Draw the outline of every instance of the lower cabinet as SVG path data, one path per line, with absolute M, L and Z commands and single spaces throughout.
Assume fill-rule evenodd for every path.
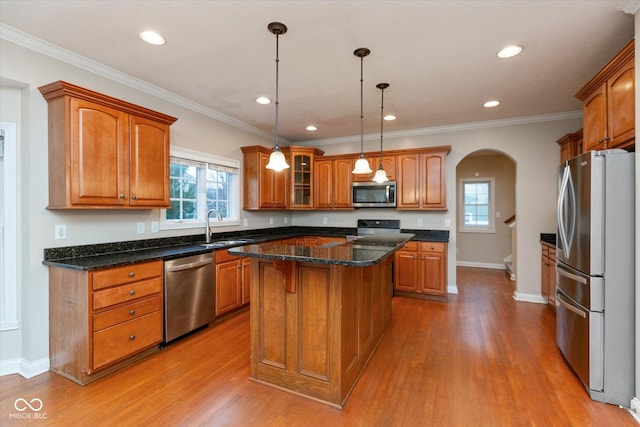
M 216 316 L 219 316 L 250 303 L 250 258 L 237 257 L 229 254 L 227 250 L 220 250 L 215 252 L 216 278 L 216 299 L 215 297 Z
M 556 256 L 556 250 L 554 247 L 544 244 L 541 245 L 542 249 L 541 254 L 542 254 L 541 261 L 541 292 L 543 297 L 547 299 L 550 307 L 555 311 L 556 305 L 555 297 L 556 289 L 556 274 L 555 270 Z
M 163 335 L 163 261 L 154 261 L 118 267 L 88 271 L 82 271 L 53 267 L 49 268 L 50 306 L 50 369 L 80 384 L 86 384 L 157 350 L 157 344 L 161 343 Z
M 446 284 L 447 255 L 447 243 L 441 242 L 422 242 L 410 241 L 400 250 L 395 253 L 395 262 L 394 293 L 397 295 L 422 298 L 446 299 L 447 295 Z

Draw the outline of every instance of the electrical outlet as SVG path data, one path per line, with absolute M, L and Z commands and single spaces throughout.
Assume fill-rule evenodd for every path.
M 451 220 L 449 218 L 445 218 L 445 219 L 444 223 L 445 227 L 451 227 Z
M 63 240 L 67 239 L 67 226 L 65 225 L 55 225 L 54 230 L 55 241 L 56 240 Z
M 328 224 L 328 218 L 326 217 L 322 217 L 322 224 L 326 224 L 324 225 Z
M 274 222 L 273 217 L 270 217 L 269 220 L 269 224 L 272 225 L 273 225 Z
M 159 231 L 159 222 L 157 221 L 152 221 L 151 224 L 151 232 L 154 233 L 158 233 Z
M 145 223 L 143 222 L 138 222 L 137 225 L 137 234 L 144 234 L 145 232 Z
M 421 218 L 417 218 L 417 226 L 421 227 L 422 225 L 423 227 L 423 219 Z
M 284 220 L 284 224 L 287 224 L 288 222 L 288 217 L 285 216 L 283 220 Z
M 249 222 L 247 218 L 244 218 L 243 223 L 245 227 L 249 226 Z

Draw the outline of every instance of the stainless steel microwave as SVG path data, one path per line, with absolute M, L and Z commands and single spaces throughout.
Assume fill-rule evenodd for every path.
M 354 182 L 352 185 L 352 206 L 357 208 L 360 207 L 396 207 L 396 181 L 389 181 L 384 183 L 366 182 Z

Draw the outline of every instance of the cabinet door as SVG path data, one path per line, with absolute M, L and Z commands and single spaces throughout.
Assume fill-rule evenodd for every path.
M 352 196 L 352 163 L 351 159 L 340 159 L 338 160 L 334 160 L 333 170 L 334 174 L 334 186 L 333 190 L 334 194 L 334 201 L 333 208 L 352 208 L 351 200 Z
M 421 177 L 424 181 L 422 183 L 422 195 L 421 200 L 422 204 L 422 208 L 429 209 L 446 209 L 445 178 L 445 157 L 444 153 L 434 153 L 432 154 L 425 154 L 421 155 L 421 162 L 422 166 Z
M 223 314 L 240 306 L 242 301 L 241 288 L 241 259 L 216 265 L 216 316 Z
M 290 209 L 309 209 L 313 208 L 313 184 L 312 180 L 313 172 L 313 160 L 311 156 L 307 154 L 302 154 L 292 153 L 292 163 L 291 168 L 292 188 Z
M 251 262 L 251 258 L 243 258 L 241 262 L 242 296 L 242 305 L 248 304 L 250 301 L 250 280 Z
M 584 151 L 601 150 L 605 148 L 606 122 L 606 85 L 604 84 L 586 99 L 583 106 L 584 122 L 583 132 L 584 138 Z
M 607 82 L 607 97 L 608 102 L 607 106 L 608 130 L 607 135 L 609 139 L 607 142 L 607 148 L 611 148 L 621 146 L 635 138 L 635 116 L 634 65 L 631 59 L 626 65 Z
M 287 182 L 287 174 L 285 170 L 279 172 L 266 169 L 272 176 L 272 193 L 273 197 L 272 202 L 272 207 L 278 209 L 286 209 L 286 198 L 287 190 L 286 192 Z
M 549 276 L 548 274 L 549 260 L 547 256 L 542 255 L 541 260 L 541 292 L 542 296 L 550 302 L 549 295 Z
M 260 165 L 257 173 L 259 177 L 259 184 L 258 188 L 259 196 L 259 209 L 267 208 L 271 208 L 274 197 L 273 192 L 273 176 L 274 172 L 270 169 L 266 169 L 266 166 L 269 162 L 269 155 L 261 152 L 260 157 Z
M 419 275 L 418 262 L 418 253 L 415 251 L 409 251 L 401 250 L 395 253 L 395 278 L 394 289 L 400 291 L 417 292 L 418 290 Z
M 333 205 L 332 189 L 333 187 L 333 160 L 320 160 L 315 162 L 314 178 L 315 186 L 315 207 L 319 209 L 330 209 Z
M 374 175 L 379 166 L 379 156 L 366 156 L 366 159 L 369 163 L 372 172 L 368 174 L 353 174 L 353 182 L 368 182 L 372 181 Z M 357 159 L 353 159 L 351 168 L 353 168 Z
M 556 261 L 555 254 L 555 249 L 549 248 L 549 253 L 547 273 L 548 297 L 549 303 L 554 310 L 556 306 L 555 298 L 556 288 L 556 274 L 555 265 Z
M 420 181 L 419 154 L 406 154 L 397 156 L 397 163 L 398 171 L 397 180 L 398 184 L 397 191 L 397 209 L 419 209 L 420 205 Z
M 123 205 L 128 203 L 128 166 L 129 162 L 128 127 L 128 115 L 120 111 L 87 101 L 71 98 L 70 149 L 70 183 L 71 190 L 70 199 L 72 205 Z
M 420 291 L 425 294 L 441 296 L 446 296 L 445 283 L 445 273 L 446 265 L 444 253 L 422 252 L 420 257 L 421 283 L 421 287 Z
M 129 184 L 130 188 L 130 205 L 138 206 L 169 207 L 169 170 L 170 130 L 168 125 L 163 124 L 135 116 L 130 116 L 130 144 L 131 156 Z

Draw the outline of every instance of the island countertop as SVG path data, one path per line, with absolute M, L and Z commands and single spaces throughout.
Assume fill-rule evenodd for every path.
M 413 238 L 415 234 L 407 233 L 390 233 L 366 236 L 350 242 L 329 244 L 315 247 L 264 243 L 265 244 L 252 244 L 229 249 L 230 254 L 238 256 L 279 260 L 350 266 L 370 266 L 378 263 L 402 247 L 405 243 Z

